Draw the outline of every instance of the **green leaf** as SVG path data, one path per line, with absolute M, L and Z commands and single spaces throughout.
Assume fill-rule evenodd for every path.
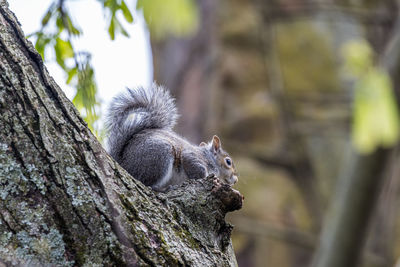
M 71 69 L 67 72 L 68 77 L 67 75 L 67 77 L 66 84 L 70 84 L 73 78 L 77 75 L 78 71 L 78 67 L 75 67 Z
M 42 57 L 43 60 L 45 57 L 45 50 L 47 46 L 52 40 L 52 38 L 48 36 L 47 36 L 41 32 L 39 32 L 36 34 L 37 38 L 35 45 L 36 50 L 37 50 Z
M 115 17 L 113 16 L 112 15 L 108 29 L 108 32 L 110 36 L 111 40 L 115 40 Z
M 124 0 L 121 1 L 121 5 L 120 7 L 127 22 L 131 23 L 133 22 L 133 18 L 132 14 L 126 4 Z
M 152 34 L 156 39 L 160 39 L 169 34 L 173 34 L 179 36 L 186 36 L 192 34 L 197 30 L 199 22 L 199 17 L 196 3 L 192 0 L 171 0 L 167 1 L 163 0 L 137 0 L 137 9 L 142 9 L 146 21 Z
M 398 141 L 399 135 L 399 120 L 398 111 L 390 79 L 388 75 L 381 69 L 373 68 L 360 79 L 356 82 L 355 93 L 353 129 L 353 140 L 356 147 L 361 153 L 370 153 L 375 150 L 377 146 L 387 147 L 391 147 Z
M 104 6 L 106 9 L 107 7 L 111 14 L 111 16 L 115 16 L 116 14 L 116 13 L 120 7 L 120 6 L 117 1 L 118 0 L 107 0 L 104 2 Z
M 124 36 L 129 37 L 129 36 L 128 32 L 124 29 L 122 25 L 116 17 L 115 19 L 115 27 L 116 31 L 117 31 L 121 32 Z
M 61 15 L 57 17 L 56 21 L 56 25 L 58 32 L 59 35 L 64 29 L 64 26 L 63 21 Z
M 92 110 L 97 103 L 96 97 L 97 91 L 97 86 L 95 82 L 93 69 L 88 62 L 83 68 L 79 70 L 78 75 L 77 93 L 73 101 L 73 103 L 85 108 L 87 111 Z
M 66 70 L 65 60 L 74 56 L 74 52 L 71 44 L 70 41 L 65 41 L 58 37 L 57 39 L 56 37 L 56 42 L 54 48 L 57 63 L 65 70 Z
M 393 91 L 393 87 L 389 76 L 384 70 L 373 65 L 373 54 L 372 49 L 366 41 L 352 41 L 345 45 L 343 49 L 343 53 L 345 61 L 345 69 L 355 80 L 355 88 L 353 110 L 353 114 L 352 137 L 353 143 L 358 151 L 363 154 L 367 154 L 372 152 L 378 147 L 390 147 L 394 145 L 398 142 L 400 133 L 399 116 L 397 104 Z
M 41 23 L 42 26 L 46 26 L 48 23 L 53 14 L 55 5 L 54 6 L 54 2 L 49 8 L 46 13 L 43 17 Z
M 88 124 L 89 128 L 96 134 L 98 131 L 95 124 L 99 117 L 96 111 L 96 108 L 99 104 L 97 100 L 97 87 L 94 76 L 94 71 L 88 61 L 81 67 L 78 72 L 78 77 L 77 92 L 73 100 L 74 105 L 76 106 L 85 120 Z
M 70 16 L 67 15 L 66 18 L 67 23 L 68 27 L 68 31 L 73 35 L 75 36 L 79 36 L 81 34 L 81 30 L 80 30 L 76 27 L 74 25 L 71 20 Z
M 74 52 L 70 41 L 65 41 L 60 38 L 57 38 L 56 41 L 56 45 L 55 45 L 57 48 L 61 53 L 63 59 L 71 58 L 74 56 Z
M 119 29 L 122 34 L 126 37 L 130 37 L 127 31 L 125 30 L 121 24 L 119 24 Z
M 344 45 L 342 52 L 343 56 L 345 59 L 345 71 L 354 76 L 358 76 L 363 74 L 368 68 L 372 66 L 372 60 L 373 62 L 372 56 L 373 52 L 368 43 L 364 40 L 353 40 Z

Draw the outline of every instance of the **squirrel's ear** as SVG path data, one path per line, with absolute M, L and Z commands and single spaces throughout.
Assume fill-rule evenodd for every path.
M 219 137 L 215 135 L 214 134 L 212 141 L 212 147 L 213 151 L 217 152 L 219 151 L 221 147 L 221 143 Z
M 207 146 L 208 145 L 204 142 L 202 142 L 198 145 L 201 147 Z

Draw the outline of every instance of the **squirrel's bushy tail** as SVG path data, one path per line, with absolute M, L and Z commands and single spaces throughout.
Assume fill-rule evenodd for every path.
M 141 87 L 135 89 L 131 89 L 114 97 L 110 105 L 106 120 L 106 124 L 109 133 L 108 144 L 108 149 L 111 156 L 118 161 L 128 141 L 137 133 L 145 129 L 172 129 L 176 122 L 178 115 L 174 100 L 168 91 L 161 86 L 154 84 L 148 90 Z

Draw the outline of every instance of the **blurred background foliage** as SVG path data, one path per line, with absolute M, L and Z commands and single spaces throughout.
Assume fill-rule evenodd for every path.
M 169 35 L 173 35 L 182 36 L 191 34 L 198 28 L 198 16 L 197 7 L 194 0 L 171 0 L 167 1 L 161 0 L 138 0 L 136 8 L 142 10 L 144 16 L 153 38 L 161 39 Z
M 236 187 L 246 196 L 243 209 L 230 215 L 228 219 L 234 224 L 233 240 L 239 266 L 395 266 L 400 257 L 400 232 L 399 199 L 400 179 L 398 142 L 399 132 L 398 104 L 399 100 L 400 24 L 398 1 L 359 1 L 343 0 L 339 1 L 279 0 L 272 1 L 220 0 L 138 0 L 135 8 L 142 10 L 151 34 L 155 81 L 168 86 L 176 97 L 181 116 L 177 131 L 195 143 L 206 140 L 216 132 L 222 137 L 223 145 L 233 156 L 241 176 Z M 46 11 L 42 21 L 42 28 L 33 34 L 36 38 L 36 47 L 43 57 L 45 49 L 54 49 L 58 63 L 65 71 L 68 83 L 73 83 L 77 89 L 74 102 L 94 131 L 100 133 L 94 126 L 98 117 L 94 68 L 90 61 L 90 51 L 76 51 L 73 40 L 80 37 L 79 22 L 73 22 L 63 0 L 56 0 Z M 118 34 L 128 35 L 121 24 L 120 17 L 130 24 L 135 20 L 125 0 L 96 0 L 104 6 L 110 39 L 115 39 Z
M 374 66 L 373 52 L 369 44 L 364 41 L 351 41 L 343 47 L 343 53 L 345 60 L 345 68 L 348 74 L 355 79 L 354 91 L 353 118 L 353 125 L 352 132 L 353 142 L 360 152 L 365 153 L 370 153 L 378 146 L 390 147 L 397 143 L 399 135 L 399 121 L 397 104 L 394 95 L 391 81 L 389 76 L 384 69 Z

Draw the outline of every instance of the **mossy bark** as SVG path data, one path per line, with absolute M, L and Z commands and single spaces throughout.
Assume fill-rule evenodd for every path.
M 25 38 L 16 19 L 5 0 L 0 0 L 0 265 L 49 266 L 87 265 L 112 266 L 237 266 L 230 239 L 231 226 L 224 221 L 225 213 L 241 208 L 242 196 L 230 187 L 219 183 L 218 179 L 213 177 L 203 180 L 192 181 L 166 194 L 156 193 L 134 179 L 112 160 L 89 130 L 71 103 L 47 72 L 40 56 Z

